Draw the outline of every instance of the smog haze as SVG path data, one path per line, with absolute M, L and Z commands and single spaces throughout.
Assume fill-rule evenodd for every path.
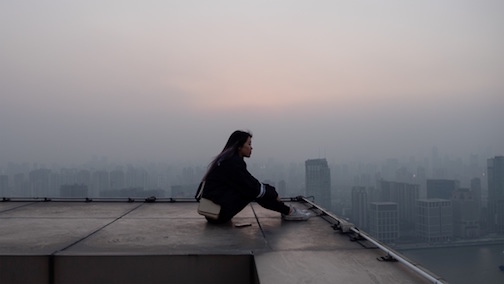
M 473 153 L 488 157 L 504 153 L 504 52 L 504 1 L 431 1 L 413 2 L 395 1 L 239 1 L 1 1 L 0 6 L 0 94 L 0 161 L 7 162 L 73 163 L 103 156 L 120 160 L 155 160 L 209 162 L 223 147 L 229 134 L 236 129 L 250 130 L 254 134 L 252 159 L 302 162 L 306 159 L 323 156 L 330 160 L 375 159 L 429 154 L 434 145 L 445 153 L 466 157 Z

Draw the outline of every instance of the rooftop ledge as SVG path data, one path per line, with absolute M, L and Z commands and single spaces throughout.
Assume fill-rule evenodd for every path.
M 230 223 L 223 225 L 210 224 L 196 212 L 197 204 L 193 199 L 154 198 L 146 199 L 51 199 L 47 198 L 29 199 L 4 198 L 0 203 L 0 278 L 2 283 L 228 283 L 443 283 L 442 279 L 360 231 L 351 224 L 333 215 L 304 197 L 283 199 L 287 203 L 300 208 L 310 210 L 314 216 L 307 221 L 285 221 L 280 218 L 280 214 L 263 208 L 256 203 L 252 203 L 239 213 Z M 252 223 L 246 227 L 235 227 L 236 223 Z

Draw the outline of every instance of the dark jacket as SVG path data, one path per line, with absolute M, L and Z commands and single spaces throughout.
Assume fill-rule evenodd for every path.
M 248 172 L 243 158 L 238 155 L 234 155 L 234 156 L 221 162 L 206 176 L 206 181 L 202 197 L 209 199 L 222 206 L 230 205 L 237 200 L 242 200 L 248 202 L 255 200 L 261 191 L 261 183 Z M 273 187 L 265 184 L 265 192 L 263 198 L 277 198 L 278 195 Z

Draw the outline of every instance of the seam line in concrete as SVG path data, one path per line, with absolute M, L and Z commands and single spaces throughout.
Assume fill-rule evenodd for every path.
M 80 242 L 88 238 L 107 227 L 112 224 L 121 219 L 125 216 L 142 206 L 145 203 L 142 203 L 137 206 L 131 209 L 115 219 L 99 228 L 95 230 L 89 234 L 81 238 L 67 246 L 61 249 L 55 251 L 50 255 L 52 256 L 57 254 L 58 253 L 66 250 Z
M 16 209 L 31 205 L 38 203 L 36 202 L 30 202 L 30 203 L 19 205 L 21 206 L 18 206 L 11 208 L 1 211 L 0 210 L 0 214 L 13 210 L 17 210 Z

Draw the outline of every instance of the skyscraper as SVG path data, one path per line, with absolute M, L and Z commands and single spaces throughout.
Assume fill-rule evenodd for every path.
M 398 208 L 397 203 L 391 202 L 373 202 L 369 204 L 369 220 L 370 234 L 376 238 L 384 242 L 393 242 L 399 238 L 399 231 Z
M 478 210 L 480 210 L 482 201 L 482 189 L 481 182 L 480 178 L 472 178 L 470 182 L 470 189 L 472 193 L 475 200 L 477 201 L 478 205 Z
M 92 177 L 92 186 L 90 191 L 89 194 L 91 197 L 95 197 L 100 196 L 100 193 L 104 191 L 108 191 L 110 188 L 110 184 L 109 173 L 104 170 L 101 170 L 93 172 Z
M 119 190 L 125 188 L 125 176 L 124 172 L 120 169 L 117 169 L 110 172 L 110 189 L 115 190 Z
M 13 184 L 13 190 L 12 195 L 15 196 L 32 197 L 35 196 L 31 194 L 30 189 L 30 185 L 28 181 L 25 177 L 25 173 L 18 173 L 14 175 Z
M 281 180 L 278 184 L 278 186 L 276 188 L 279 195 L 280 196 L 285 196 L 287 195 L 286 184 L 285 180 Z
M 423 241 L 430 243 L 442 242 L 450 240 L 453 236 L 453 225 L 452 204 L 451 200 L 435 198 L 431 199 L 421 199 L 417 200 L 417 237 Z
M 367 229 L 368 225 L 368 206 L 367 192 L 365 187 L 355 186 L 352 189 L 352 222 L 357 226 L 363 229 Z
M 479 200 L 475 196 L 475 192 L 465 188 L 461 188 L 456 190 L 452 198 L 453 216 L 454 236 L 461 238 L 475 238 L 479 237 L 480 233 L 480 215 Z
M 416 200 L 419 199 L 419 185 L 401 182 L 396 182 L 380 180 L 378 184 L 379 193 L 380 193 L 379 201 L 384 202 L 393 202 L 397 204 L 398 208 L 398 215 L 401 233 L 403 235 L 410 231 L 414 234 L 415 222 L 415 210 Z
M 314 196 L 316 203 L 321 205 L 325 209 L 331 210 L 331 185 L 330 170 L 327 163 L 327 159 L 310 159 L 305 161 L 306 179 L 305 178 L 306 186 L 306 196 Z
M 497 156 L 493 158 L 487 160 L 488 174 L 488 198 L 489 224 L 489 229 L 493 232 L 500 233 L 504 233 L 504 156 Z
M 46 197 L 50 196 L 50 175 L 51 171 L 47 169 L 38 169 L 30 171 L 29 175 L 29 179 L 31 190 L 31 196 L 34 197 Z
M 2 197 L 9 196 L 10 194 L 8 190 L 8 175 L 0 175 L 0 197 Z
M 77 185 L 79 184 L 74 184 L 72 185 L 61 185 L 60 188 L 60 196 L 63 197 L 81 198 L 88 197 L 88 186 L 83 184 Z

